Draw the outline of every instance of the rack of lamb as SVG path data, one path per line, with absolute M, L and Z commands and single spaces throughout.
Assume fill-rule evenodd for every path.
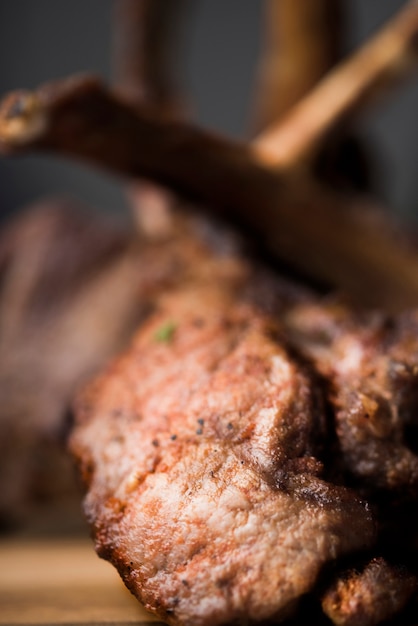
M 5 407 L 0 426 L 9 443 L 2 453 L 2 484 L 18 475 L 20 490 L 1 490 L 5 507 L 24 517 L 30 475 L 40 449 L 51 450 L 51 463 L 66 463 L 62 481 L 49 488 L 56 498 L 70 487 L 68 461 L 50 441 L 64 432 L 85 490 L 84 509 L 99 555 L 113 562 L 129 589 L 147 609 L 169 624 L 189 626 L 266 623 L 306 623 L 371 626 L 383 622 L 414 624 L 418 618 L 418 519 L 418 252 L 413 242 L 372 199 L 370 164 L 362 143 L 348 125 L 378 93 L 412 72 L 418 56 L 418 3 L 412 0 L 354 55 L 341 62 L 340 4 L 334 0 L 266 0 L 267 29 L 257 97 L 256 136 L 251 143 L 235 142 L 190 124 L 171 67 L 183 2 L 171 0 L 117 0 L 115 16 L 115 85 L 109 88 L 93 77 L 77 77 L 6 96 L 0 108 L 0 150 L 4 155 L 40 150 L 79 159 L 127 178 L 132 209 L 132 228 L 123 230 L 55 203 L 30 211 L 3 233 L 0 250 L 3 272 L 0 347 L 0 381 Z M 10 443 L 25 433 L 20 457 L 10 453 Z M 39 369 L 33 372 L 43 345 L 49 345 Z

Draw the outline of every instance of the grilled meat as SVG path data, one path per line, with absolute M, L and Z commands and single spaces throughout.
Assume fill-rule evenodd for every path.
M 412 595 L 417 589 L 417 578 L 409 574 L 402 568 L 391 565 L 382 558 L 372 559 L 362 570 L 351 570 L 339 577 L 323 597 L 322 604 L 324 611 L 337 626 L 372 626 L 390 618 L 401 611 Z
M 74 471 L 61 443 L 68 427 L 69 408 L 76 389 L 81 385 L 114 354 L 123 347 L 137 325 L 151 311 L 156 296 L 163 290 L 186 279 L 200 247 L 190 233 L 191 224 L 215 246 L 219 255 L 238 246 L 234 238 L 198 220 L 172 219 L 170 236 L 152 240 L 143 237 L 125 224 L 83 211 L 68 201 L 45 201 L 25 211 L 3 229 L 0 239 L 0 392 L 2 401 L 0 413 L 0 529 L 14 529 L 21 526 L 45 532 L 84 529 L 79 512 L 80 494 L 74 482 Z M 265 279 L 252 288 L 268 306 L 296 298 L 299 291 L 277 281 Z M 245 272 L 245 261 L 236 261 Z
M 214 252 L 196 233 L 186 242 L 182 236 L 176 243 L 189 261 L 171 286 L 154 299 L 154 311 L 138 331 L 129 349 L 86 389 L 77 401 L 77 421 L 71 444 L 87 488 L 85 511 L 92 525 L 98 553 L 114 563 L 128 586 L 147 608 L 171 624 L 202 625 L 285 618 L 294 611 L 301 596 L 312 590 L 324 565 L 341 555 L 372 545 L 375 530 L 368 507 L 348 489 L 328 483 L 322 475 L 321 449 L 328 432 L 316 377 L 287 348 L 275 316 L 267 314 L 259 296 L 268 290 L 269 278 L 257 272 L 233 251 Z M 275 309 L 274 298 L 267 308 Z
M 335 426 L 342 457 L 343 468 L 360 486 L 371 494 L 384 490 L 409 499 L 416 497 L 418 482 L 418 459 L 416 442 L 418 398 L 418 316 L 416 312 L 403 314 L 394 319 L 382 314 L 355 314 L 344 306 L 310 303 L 295 307 L 287 314 L 287 326 L 293 340 L 307 357 L 311 358 L 316 368 L 328 381 L 330 398 L 335 414 Z
M 1 377 L 4 400 L 2 440 L 15 442 L 13 460 L 3 445 L 1 478 L 5 485 L 22 485 L 11 495 L 2 489 L 4 507 L 17 511 L 27 504 L 27 492 L 47 495 L 67 517 L 77 509 L 63 506 L 65 493 L 77 498 L 68 462 L 55 441 L 70 397 L 76 387 L 125 341 L 126 333 L 142 321 L 130 348 L 79 395 L 76 426 L 71 445 L 89 493 L 84 506 L 94 531 L 98 552 L 116 565 L 129 588 L 155 614 L 172 624 L 222 624 L 237 621 L 281 620 L 293 614 L 306 593 L 317 594 L 316 583 L 321 572 L 339 556 L 372 546 L 377 536 L 364 496 L 371 500 L 377 519 L 379 550 L 399 553 L 404 560 L 415 535 L 415 523 L 406 529 L 401 511 L 415 510 L 415 456 L 411 435 L 416 424 L 416 315 L 407 313 L 393 321 L 382 315 L 353 313 L 346 306 L 321 304 L 311 293 L 276 277 L 241 254 L 241 241 L 202 219 L 178 216 L 162 240 L 144 241 L 115 229 L 98 231 L 96 222 L 45 205 L 22 219 L 3 238 Z M 403 606 L 415 579 L 377 559 L 360 574 L 347 574 L 329 590 L 323 602 L 324 610 L 337 624 L 361 616 L 370 625 L 388 617 Z M 397 600 L 380 603 L 380 611 L 364 597 L 388 594 L 398 589 Z M 34 241 L 38 243 L 24 264 L 20 252 Z M 343 486 L 344 480 L 357 489 L 358 495 Z M 376 494 L 389 493 L 389 500 Z

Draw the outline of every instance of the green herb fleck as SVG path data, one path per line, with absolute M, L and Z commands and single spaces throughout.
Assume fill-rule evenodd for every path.
M 163 343 L 169 343 L 172 341 L 174 334 L 176 330 L 176 324 L 170 320 L 160 327 L 156 332 L 154 336 L 155 341 Z

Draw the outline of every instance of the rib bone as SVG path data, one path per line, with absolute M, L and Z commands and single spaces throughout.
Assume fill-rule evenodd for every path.
M 314 90 L 292 109 L 287 117 L 262 133 L 257 140 L 258 147 L 265 153 L 269 153 L 273 164 L 289 167 L 299 165 L 314 153 L 325 137 L 348 117 L 357 111 L 363 109 L 365 103 L 416 68 L 418 52 L 418 0 L 410 0 L 397 16 L 392 20 L 373 38 L 369 41 L 356 53 L 324 78 Z
M 418 301 L 418 257 L 416 251 L 406 246 L 401 246 L 387 225 L 366 219 L 361 212 L 352 210 L 352 202 L 307 182 L 303 185 L 265 163 L 259 153 L 249 147 L 200 130 L 191 125 L 163 120 L 142 109 L 133 108 L 118 99 L 94 79 L 71 80 L 46 87 L 30 95 L 20 93 L 7 99 L 0 110 L 0 148 L 9 153 L 32 149 L 42 149 L 94 163 L 114 172 L 134 178 L 147 177 L 205 205 L 213 213 L 252 233 L 262 248 L 316 279 L 345 290 L 355 299 L 363 304 L 398 309 L 416 305 Z M 26 116 L 26 101 L 36 114 Z M 16 133 L 16 121 L 20 124 L 20 132 Z
M 260 75 L 256 101 L 256 126 L 261 130 L 278 121 L 303 97 L 312 89 L 335 64 L 339 59 L 341 50 L 340 39 L 340 17 L 341 9 L 339 0 L 266 0 L 264 13 L 265 35 L 263 43 L 264 48 L 260 63 Z

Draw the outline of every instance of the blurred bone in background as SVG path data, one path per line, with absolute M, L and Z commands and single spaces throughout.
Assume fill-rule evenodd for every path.
M 255 0 L 189 0 L 189 19 L 184 30 L 183 63 L 184 72 L 182 79 L 196 118 L 201 124 L 237 137 L 247 137 L 251 129 L 251 112 L 247 105 L 256 86 L 256 65 L 262 27 L 262 2 Z M 32 88 L 45 81 L 79 72 L 92 71 L 108 79 L 111 73 L 110 48 L 112 9 L 111 0 L 74 0 L 70 2 L 58 0 L 1 0 L 0 5 L 0 93 L 19 88 Z M 418 81 L 412 80 L 396 92 L 396 96 L 385 99 L 362 118 L 361 129 L 366 135 L 377 162 L 378 190 L 386 204 L 404 216 L 418 221 L 418 181 L 415 170 L 418 157 L 418 125 L 415 120 L 418 101 Z M 38 156 L 0 161 L 0 212 L 3 219 L 26 204 L 45 196 L 68 195 L 98 208 L 117 211 L 124 203 L 124 197 L 118 182 L 103 174 L 80 166 Z M 345 0 L 346 51 L 355 47 L 380 26 L 404 4 L 403 0 Z

